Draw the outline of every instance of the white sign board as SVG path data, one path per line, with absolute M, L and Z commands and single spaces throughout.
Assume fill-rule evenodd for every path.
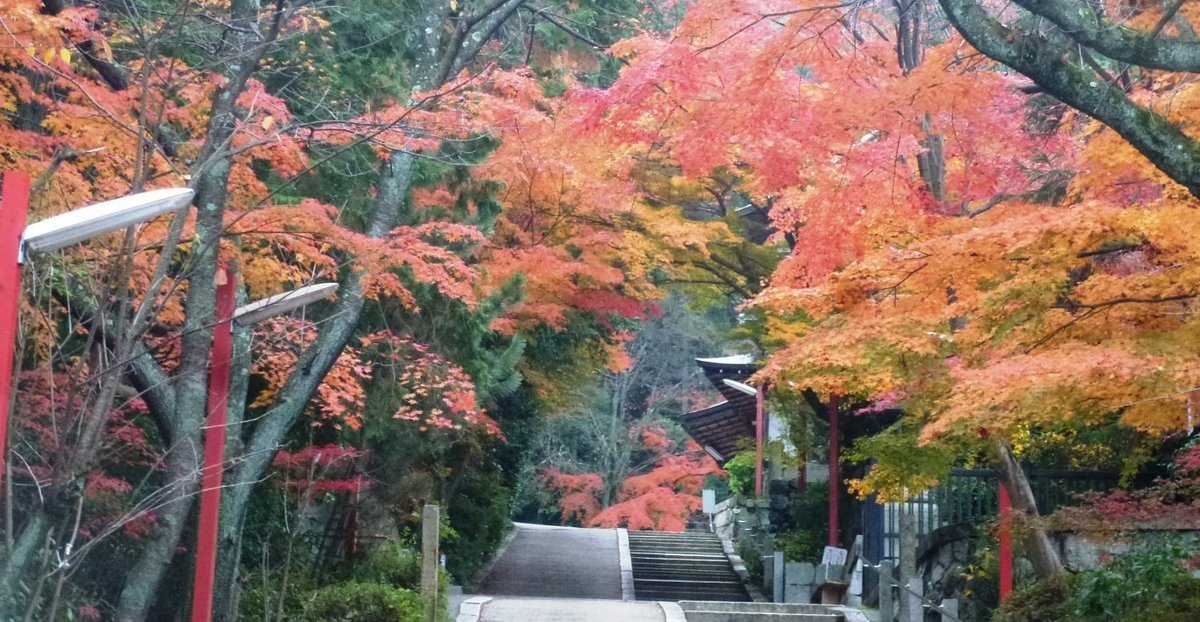
M 830 546 L 826 546 L 824 552 L 821 563 L 825 565 L 835 566 L 838 565 L 845 565 L 849 551 L 845 549 Z
M 704 489 L 702 492 L 702 511 L 707 514 L 712 514 L 716 513 L 715 489 Z

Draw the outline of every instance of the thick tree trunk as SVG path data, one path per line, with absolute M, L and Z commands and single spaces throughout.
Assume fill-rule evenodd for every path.
M 219 533 L 219 549 L 216 584 L 228 588 L 217 592 L 214 612 L 219 620 L 236 620 L 238 614 L 231 604 L 235 601 L 244 517 L 251 493 L 264 475 L 283 439 L 302 414 L 310 399 L 352 336 L 365 304 L 360 273 L 353 273 L 343 285 L 332 319 L 326 322 L 316 342 L 301 355 L 293 372 L 279 392 L 279 399 L 262 418 L 245 444 L 241 460 L 227 475 L 227 490 L 222 496 Z M 394 227 L 409 189 L 415 156 L 406 152 L 394 152 L 381 168 L 377 190 L 376 213 L 367 232 L 371 237 L 381 237 Z
M 8 620 L 17 618 L 23 609 L 17 597 L 18 581 L 27 575 L 30 568 L 44 544 L 52 521 L 43 510 L 36 513 L 29 519 L 16 540 L 10 556 L 4 562 L 0 576 L 0 620 Z
M 230 588 L 217 593 L 214 611 L 217 620 L 236 620 L 236 590 L 244 520 L 250 495 L 261 480 L 288 432 L 300 417 L 326 375 L 353 335 L 365 304 L 360 273 L 352 273 L 342 285 L 335 310 L 324 324 L 316 342 L 304 352 L 278 394 L 277 400 L 246 439 L 242 458 L 226 476 L 227 490 L 223 495 L 220 516 L 216 585 Z M 411 24 L 397 25 L 417 34 L 413 44 L 412 93 L 427 91 L 438 87 L 471 60 L 496 31 L 527 0 L 503 0 L 489 3 L 478 13 L 463 16 L 447 44 L 445 26 L 450 13 L 450 2 L 427 2 Z M 383 237 L 396 225 L 410 186 L 415 154 L 395 150 L 381 166 L 377 187 L 376 211 L 366 233 L 373 238 Z
M 231 27 L 226 37 L 231 53 L 223 72 L 224 87 L 214 94 L 206 137 L 195 176 L 196 237 L 188 270 L 188 291 L 180 361 L 175 382 L 175 407 L 165 425 L 171 432 L 172 443 L 167 452 L 167 499 L 159 510 L 155 531 L 129 573 L 117 605 L 116 618 L 124 622 L 140 622 L 146 619 L 167 569 L 173 559 L 190 512 L 197 485 L 203 451 L 202 432 L 207 412 L 207 382 L 216 292 L 215 281 L 231 163 L 228 148 L 237 126 L 236 102 L 266 51 L 267 43 L 259 29 L 260 3 L 256 0 L 231 0 Z
M 1057 552 L 1043 527 L 1035 520 L 1025 520 L 1019 526 L 1026 552 L 1032 564 L 1035 575 L 1040 579 L 1050 578 L 1064 573 L 1065 569 Z M 1035 498 L 1025 473 L 1006 444 L 997 440 L 996 445 L 1000 459 L 1000 472 L 1002 481 L 1009 493 L 1013 508 L 1018 513 L 1030 519 L 1036 519 L 1038 515 Z
M 163 492 L 165 501 L 156 521 L 153 537 L 149 539 L 146 549 L 129 572 L 119 600 L 115 619 L 125 622 L 138 622 L 146 619 L 157 595 L 163 578 L 175 555 L 176 549 L 189 517 L 203 450 L 194 434 L 188 433 L 185 440 L 174 447 L 169 457 L 166 475 L 168 483 Z

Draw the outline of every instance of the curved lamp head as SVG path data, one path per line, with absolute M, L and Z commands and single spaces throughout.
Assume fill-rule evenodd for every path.
M 174 188 L 148 191 L 103 202 L 74 210 L 28 225 L 23 234 L 24 250 L 31 253 L 49 252 L 156 217 L 165 213 L 179 210 L 190 202 L 194 192 L 187 188 Z
M 728 378 L 722 380 L 724 385 L 731 388 L 751 396 L 758 396 L 758 390 L 754 387 L 748 385 Z
M 338 283 L 320 283 L 303 287 L 256 301 L 236 309 L 233 315 L 233 322 L 239 326 L 248 326 L 264 319 L 285 313 L 329 296 L 335 293 L 338 289 Z

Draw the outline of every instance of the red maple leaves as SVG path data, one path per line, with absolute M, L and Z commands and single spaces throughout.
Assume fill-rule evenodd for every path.
M 629 477 L 622 482 L 615 503 L 603 508 L 600 499 L 604 489 L 603 477 L 597 473 L 568 474 L 553 468 L 544 469 L 538 476 L 542 486 L 561 495 L 558 502 L 564 521 L 577 521 L 587 526 L 604 527 L 624 527 L 637 530 L 683 531 L 688 521 L 701 507 L 700 491 L 707 476 L 724 474 L 712 459 L 694 442 L 688 441 L 680 454 L 669 453 L 675 445 L 660 428 L 649 427 L 630 432 L 641 435 L 644 447 L 656 453 L 658 458 L 647 472 Z

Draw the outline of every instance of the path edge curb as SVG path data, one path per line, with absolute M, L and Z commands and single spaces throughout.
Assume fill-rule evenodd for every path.
M 625 528 L 618 528 L 617 530 L 622 599 L 624 601 L 636 601 L 635 588 L 629 542 L 628 530 Z
M 681 607 L 677 602 L 659 601 L 658 604 L 663 612 L 665 622 L 686 622 L 686 617 Z
M 492 600 L 492 597 L 482 596 L 475 596 L 465 600 L 460 604 L 459 611 L 456 618 L 456 622 L 478 622 L 481 616 L 483 606 Z

